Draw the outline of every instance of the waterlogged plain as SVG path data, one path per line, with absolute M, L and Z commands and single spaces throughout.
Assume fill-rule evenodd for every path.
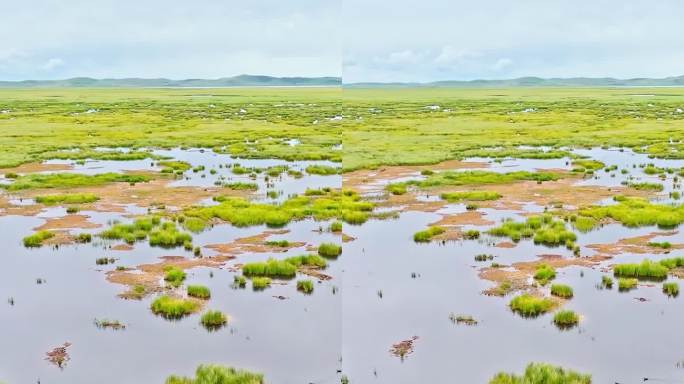
M 681 380 L 684 339 L 676 333 L 683 316 L 678 280 L 684 273 L 684 209 L 680 206 L 684 161 L 683 91 L 676 89 L 449 89 L 341 90 L 311 89 L 37 90 L 2 90 L 0 123 L 1 172 L 0 187 L 0 240 L 6 245 L 0 287 L 7 300 L 0 313 L 6 321 L 0 336 L 15 347 L 0 354 L 0 379 L 9 382 L 176 382 L 215 375 L 257 383 L 388 383 L 441 382 L 504 383 L 544 375 L 566 382 L 640 382 L 644 380 Z

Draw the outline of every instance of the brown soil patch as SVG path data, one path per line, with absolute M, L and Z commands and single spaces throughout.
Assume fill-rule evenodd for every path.
M 478 226 L 487 225 L 493 225 L 495 222 L 485 219 L 483 213 L 478 211 L 465 211 L 467 212 L 451 215 L 442 215 L 442 219 L 433 223 L 428 224 L 431 226 L 453 226 L 474 225 Z
M 535 286 L 529 282 L 539 265 L 546 264 L 557 269 L 572 266 L 577 266 L 592 267 L 610 258 L 605 256 L 579 257 L 565 258 L 559 255 L 550 255 L 540 255 L 540 258 L 534 261 L 513 263 L 510 268 L 501 268 L 487 267 L 480 269 L 478 276 L 482 279 L 500 284 L 505 283 L 509 284 L 510 286 L 505 293 L 514 291 L 530 289 Z M 489 295 L 500 295 L 502 292 L 496 287 L 486 289 L 483 293 Z
M 55 365 L 61 368 L 64 368 L 66 364 L 70 359 L 67 349 L 72 344 L 66 341 L 61 347 L 57 347 L 46 353 L 46 360 Z
M 288 233 L 290 230 L 273 230 L 271 231 L 266 231 L 260 234 L 253 236 L 235 239 L 233 242 L 220 244 L 214 244 L 206 245 L 205 248 L 211 249 L 222 255 L 235 255 L 245 253 L 285 252 L 291 249 L 304 246 L 307 243 L 301 242 L 291 242 L 286 246 L 269 245 L 265 244 L 267 238 L 273 235 Z
M 684 244 L 671 244 L 671 247 L 666 249 L 665 248 L 649 246 L 648 244 L 653 238 L 661 236 L 671 236 L 676 234 L 679 232 L 674 231 L 672 232 L 654 232 L 646 235 L 620 239 L 618 242 L 609 244 L 595 244 L 587 245 L 587 248 L 593 249 L 595 251 L 600 254 L 613 256 L 625 253 L 642 254 L 663 254 L 668 253 L 672 250 L 684 249 Z
M 503 241 L 496 244 L 495 247 L 499 248 L 508 249 L 515 248 L 516 246 L 516 244 L 512 242 L 507 241 Z
M 342 236 L 342 242 L 347 243 L 345 242 L 350 242 L 355 240 L 357 239 L 353 237 L 343 233 Z
M 12 168 L 0 168 L 0 174 L 13 173 L 22 174 L 42 172 L 52 172 L 56 171 L 69 170 L 73 169 L 73 166 L 68 164 L 56 164 L 34 163 L 28 163 Z
M 433 165 L 411 166 L 385 166 L 371 170 L 359 170 L 343 174 L 343 183 L 346 188 L 354 190 L 358 192 L 375 192 L 384 190 L 384 183 L 390 181 L 418 174 L 423 170 L 447 170 L 464 169 L 487 168 L 490 164 L 483 162 L 464 162 L 455 160 L 451 160 Z
M 404 340 L 392 345 L 390 352 L 393 355 L 402 359 L 407 355 L 412 353 L 414 349 L 413 345 L 415 341 L 420 338 L 417 336 L 413 336 L 411 339 Z
M 490 191 L 497 192 L 503 196 L 499 200 L 476 202 L 482 208 L 488 208 L 517 211 L 522 209 L 524 203 L 533 203 L 540 206 L 553 206 L 558 203 L 562 203 L 564 209 L 574 209 L 596 203 L 601 200 L 611 198 L 617 194 L 629 196 L 650 196 L 648 192 L 622 187 L 582 186 L 576 185 L 579 177 L 566 173 L 565 178 L 540 184 L 533 181 L 528 181 L 504 184 L 465 186 L 446 186 L 411 192 L 401 195 L 387 195 L 386 201 L 379 203 L 378 206 L 384 206 L 401 207 L 401 211 L 413 211 L 434 212 L 451 203 L 442 200 L 432 201 L 420 201 L 416 199 L 416 195 L 437 196 L 444 192 L 469 191 Z
M 134 247 L 132 245 L 128 244 L 119 244 L 112 247 L 111 248 L 112 250 L 119 251 L 129 251 L 134 249 Z
M 34 230 L 57 230 L 73 228 L 79 228 L 84 229 L 101 227 L 101 225 L 87 221 L 91 217 L 84 215 L 67 215 L 67 216 L 56 218 L 51 218 L 47 219 L 45 223 L 38 227 L 34 228 Z
M 158 292 L 162 290 L 162 283 L 165 267 L 174 266 L 183 270 L 199 267 L 211 267 L 218 268 L 224 265 L 227 261 L 232 259 L 232 256 L 223 256 L 196 258 L 189 259 L 182 256 L 164 256 L 159 263 L 149 264 L 142 264 L 131 270 L 115 270 L 106 272 L 106 279 L 110 282 L 127 286 L 130 290 L 119 295 L 120 297 L 129 298 L 137 298 L 132 288 L 137 285 L 145 287 L 145 294 L 153 292 Z

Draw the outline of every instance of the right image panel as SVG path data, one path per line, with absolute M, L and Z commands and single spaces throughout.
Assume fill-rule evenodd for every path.
M 684 77 L 679 77 L 684 42 L 672 36 L 682 28 L 673 16 L 683 9 L 676 1 L 659 3 L 606 1 L 581 4 L 542 1 L 516 2 L 493 1 L 365 2 L 352 0 L 343 2 L 344 49 L 342 105 L 343 186 L 368 203 L 369 215 L 356 223 L 344 224 L 342 302 L 342 383 L 594 383 L 681 382 L 684 376 L 684 338 L 679 331 L 684 314 L 679 293 L 680 277 L 684 276 L 684 207 L 680 201 L 684 164 Z

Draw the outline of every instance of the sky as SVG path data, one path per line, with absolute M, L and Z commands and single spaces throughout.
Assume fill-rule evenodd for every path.
M 0 80 L 57 79 L 81 76 L 100 78 L 142 77 L 150 78 L 163 77 L 175 79 L 228 77 L 240 74 L 261 74 L 277 76 L 343 76 L 343 82 L 426 82 L 440 80 L 500 79 L 527 76 L 552 77 L 664 77 L 684 74 L 684 26 L 680 19 L 684 11 L 684 2 L 679 0 L 574 0 L 476 0 L 241 0 L 3 0 L 0 15 Z
M 174 79 L 227 77 L 242 74 L 262 74 L 278 76 L 339 76 L 341 72 L 340 1 L 326 0 L 115 0 L 2 0 L 0 10 L 0 80 L 57 79 L 81 76 L 100 78 L 142 77 L 151 78 L 165 77 Z

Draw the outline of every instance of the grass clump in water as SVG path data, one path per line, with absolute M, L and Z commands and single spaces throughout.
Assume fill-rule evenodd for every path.
M 431 242 L 432 238 L 441 234 L 445 232 L 444 228 L 437 226 L 432 226 L 427 229 L 415 233 L 413 237 L 414 242 Z
M 218 329 L 222 327 L 226 324 L 228 320 L 227 316 L 220 311 L 216 310 L 208 310 L 202 315 L 200 319 L 200 323 L 208 330 L 213 331 Z
M 325 258 L 315 254 L 307 254 L 305 255 L 301 255 L 289 257 L 283 260 L 286 262 L 296 267 L 305 266 L 309 267 L 324 268 L 327 266 L 327 262 Z
M 34 233 L 34 234 L 24 237 L 22 241 L 25 247 L 41 247 L 43 242 L 55 236 L 54 233 L 46 230 L 42 230 Z
M 123 182 L 132 184 L 149 181 L 151 177 L 140 175 L 131 175 L 112 173 L 108 173 L 93 175 L 89 175 L 70 173 L 55 173 L 51 174 L 29 174 L 20 176 L 14 180 L 12 184 L 1 184 L 0 187 L 7 189 L 9 191 L 14 191 L 30 189 L 55 188 L 71 188 L 89 186 L 98 186 L 110 183 L 119 182 Z
M 336 167 L 329 166 L 323 165 L 310 165 L 305 168 L 306 172 L 311 175 L 335 175 L 340 173 L 340 168 Z
M 500 193 L 489 191 L 462 191 L 460 192 L 447 192 L 440 194 L 440 198 L 449 202 L 472 201 L 481 201 L 496 200 L 502 197 Z
M 178 231 L 175 223 L 171 222 L 164 222 L 161 226 L 152 230 L 149 234 L 149 244 L 152 246 L 158 246 L 167 248 L 179 246 L 192 242 L 192 236 L 187 233 Z
M 552 295 L 559 297 L 568 299 L 573 297 L 573 290 L 570 286 L 562 284 L 552 284 L 550 291 Z
M 560 310 L 554 314 L 553 321 L 556 326 L 562 329 L 567 329 L 573 327 L 578 324 L 579 320 L 579 316 L 575 312 L 571 310 Z
M 635 278 L 645 280 L 664 280 L 668 274 L 668 268 L 661 264 L 645 259 L 640 264 L 633 263 L 617 264 L 613 266 L 613 272 L 615 277 Z
M 254 191 L 258 190 L 258 185 L 255 183 L 238 182 L 234 182 L 232 183 L 228 183 L 224 184 L 225 187 L 233 190 L 237 190 Z
M 544 181 L 554 181 L 560 178 L 560 174 L 549 172 L 537 172 L 519 171 L 507 173 L 501 173 L 489 171 L 448 171 L 433 174 L 422 180 L 414 180 L 398 183 L 392 183 L 387 186 L 387 190 L 395 194 L 402 194 L 393 191 L 400 191 L 408 185 L 412 185 L 422 189 L 433 187 L 446 186 L 471 185 L 506 184 L 521 181 L 536 181 L 540 183 Z
M 212 206 L 193 207 L 184 212 L 186 217 L 195 217 L 208 222 L 213 219 L 219 219 L 238 227 L 245 227 L 265 224 L 270 227 L 281 227 L 292 221 L 310 218 L 323 221 L 337 218 L 352 224 L 360 224 L 366 221 L 370 212 L 374 209 L 374 204 L 363 200 L 354 191 L 346 191 L 331 190 L 320 196 L 294 196 L 278 204 L 271 204 L 255 203 L 242 198 L 222 196 L 213 199 L 220 204 Z
M 329 228 L 330 232 L 337 233 L 338 233 L 342 232 L 343 228 L 343 223 L 339 221 L 334 221 L 336 222 L 331 223 Z
M 209 288 L 205 286 L 201 285 L 188 285 L 187 288 L 187 294 L 188 296 L 197 298 L 202 299 L 208 299 L 212 296 L 211 295 Z
M 163 295 L 156 298 L 151 304 L 151 309 L 153 313 L 171 319 L 177 319 L 192 313 L 198 309 L 200 305 L 196 302 L 188 299 L 177 298 L 166 295 Z
M 642 191 L 651 191 L 660 192 L 664 190 L 664 186 L 663 185 L 659 183 L 644 182 L 641 182 L 637 183 L 628 183 L 627 185 L 631 188 Z
M 296 266 L 284 260 L 268 259 L 267 261 L 261 262 L 255 262 L 245 263 L 242 267 L 243 274 L 248 277 L 265 277 L 288 278 L 293 278 L 296 274 Z
M 181 269 L 175 266 L 166 266 L 164 269 L 165 273 L 164 280 L 169 284 L 174 287 L 179 287 L 182 283 L 185 280 L 186 276 L 185 272 Z
M 535 244 L 542 244 L 550 246 L 557 246 L 566 244 L 568 241 L 573 242 L 576 240 L 576 235 L 572 232 L 568 231 L 564 222 L 560 220 L 556 220 L 550 215 L 545 215 L 530 216 L 525 222 L 518 222 L 511 220 L 504 221 L 502 225 L 489 230 L 488 233 L 494 236 L 507 237 L 513 241 L 517 242 L 525 238 L 533 238 Z
M 92 203 L 100 199 L 95 194 L 89 193 L 73 193 L 71 194 L 57 194 L 36 196 L 34 200 L 38 203 L 50 206 L 61 204 L 81 204 Z
M 674 297 L 678 296 L 679 292 L 679 286 L 677 282 L 665 282 L 667 283 L 663 283 L 662 289 L 665 294 L 670 297 Z
M 251 279 L 252 283 L 252 289 L 256 291 L 257 290 L 262 290 L 267 288 L 270 287 L 271 283 L 271 279 L 267 277 L 254 277 Z
M 297 281 L 296 286 L 297 286 L 297 290 L 306 294 L 310 294 L 312 293 L 314 289 L 314 285 L 312 280 L 308 279 L 304 280 L 301 280 Z
M 521 376 L 515 374 L 503 373 L 496 374 L 489 382 L 489 384 L 592 384 L 591 375 L 578 373 L 574 371 L 543 363 L 530 363 L 526 368 L 524 374 Z
M 342 254 L 342 248 L 340 245 L 333 243 L 321 243 L 318 248 L 318 254 L 321 256 L 331 258 L 335 258 Z
M 613 284 L 613 280 L 611 277 L 604 275 L 602 277 L 601 283 L 601 287 L 604 288 L 608 289 L 612 289 Z
M 194 378 L 182 377 L 172 375 L 166 379 L 165 384 L 264 384 L 263 374 L 253 373 L 248 371 L 233 369 L 235 368 L 216 365 L 200 365 L 196 370 Z
M 533 296 L 529 294 L 522 294 L 515 297 L 510 301 L 509 306 L 514 312 L 516 312 L 525 317 L 534 317 L 547 312 L 552 309 L 554 305 L 553 301 L 547 298 Z
M 190 164 L 186 162 L 182 161 L 168 160 L 164 160 L 166 161 L 161 161 L 156 164 L 163 169 L 160 171 L 163 173 L 168 173 L 181 174 L 186 171 L 192 168 Z
M 684 205 L 653 204 L 643 198 L 616 196 L 613 198 L 618 204 L 599 206 L 594 206 L 579 210 L 579 215 L 591 217 L 597 220 L 605 218 L 609 218 L 619 222 L 628 227 L 638 227 L 656 225 L 659 227 L 668 229 L 673 228 L 684 222 Z
M 542 285 L 546 285 L 549 281 L 554 279 L 556 277 L 556 273 L 554 269 L 550 266 L 546 264 L 542 264 L 537 267 L 534 275 L 534 279 Z
M 617 279 L 618 283 L 618 287 L 619 291 L 624 292 L 629 291 L 637 287 L 638 281 L 636 278 L 619 278 Z

